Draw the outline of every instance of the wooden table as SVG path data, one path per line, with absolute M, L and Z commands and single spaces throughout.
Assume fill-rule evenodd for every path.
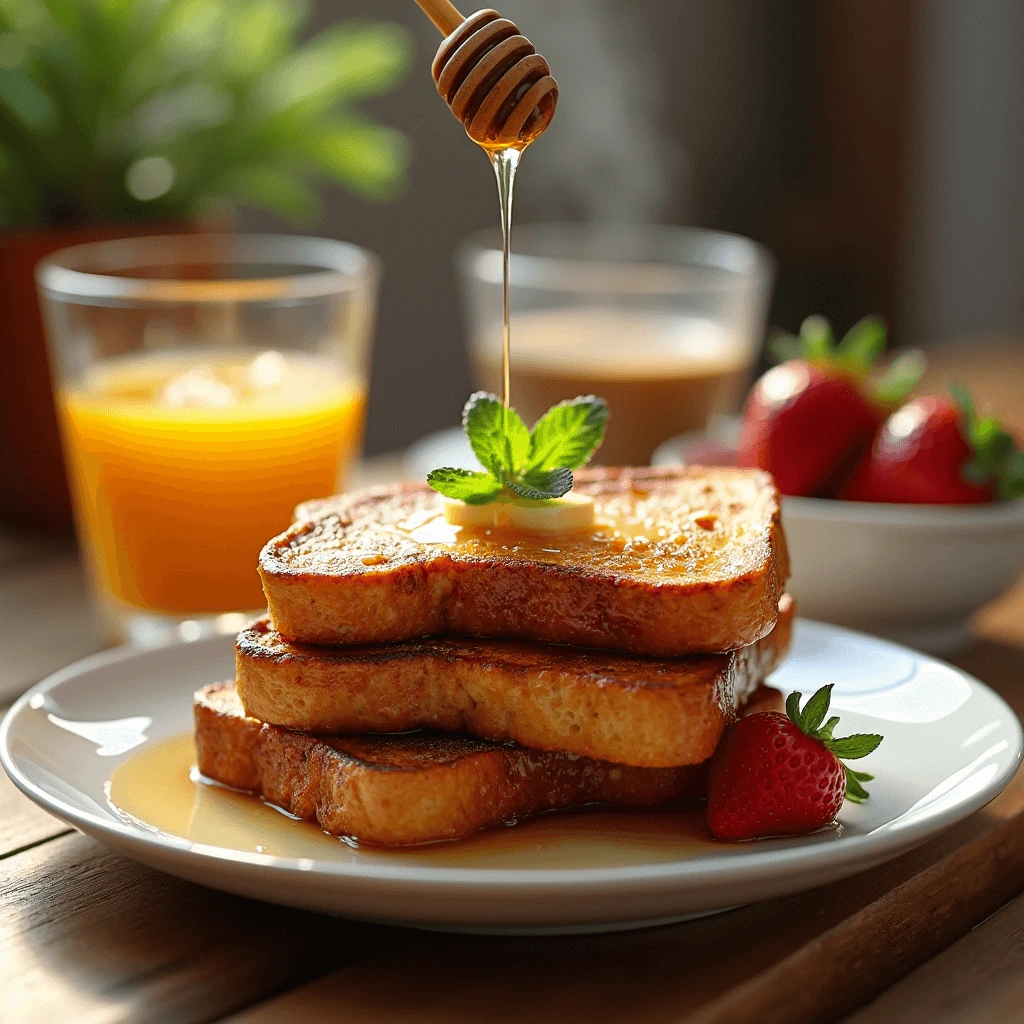
M 677 926 L 594 937 L 517 939 L 448 936 L 356 923 L 237 898 L 186 883 L 125 860 L 34 807 L 0 774 L 0 1022 L 123 1022 L 372 1022 L 376 1024 L 467 1024 L 480 1021 L 699 1022 L 847 1020 L 851 1022 L 993 1022 L 1019 1017 L 1024 996 L 1024 900 L 1013 902 L 1024 888 L 1024 779 L 1019 778 L 990 806 L 926 846 L 882 867 L 819 890 Z M 0 538 L 0 632 L 9 640 L 0 668 L 0 694 L 16 690 L 97 647 L 73 550 L 22 538 Z M 1024 590 L 1023 585 L 978 618 L 975 645 L 956 662 L 997 688 L 1024 717 Z M 1009 387 L 1002 372 L 996 383 L 1019 401 L 1024 387 Z M 396 471 L 394 462 L 373 468 L 377 475 Z

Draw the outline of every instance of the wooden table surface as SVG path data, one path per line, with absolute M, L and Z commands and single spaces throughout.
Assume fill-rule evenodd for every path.
M 118 1022 L 372 1022 L 376 1024 L 456 1024 L 481 1021 L 743 1021 L 751 982 L 778 993 L 773 1003 L 759 1003 L 758 1021 L 837 1019 L 815 1013 L 814 980 L 823 959 L 842 955 L 851 978 L 841 1002 L 851 1024 L 1010 1020 L 1024 1016 L 1024 899 L 1024 849 L 1009 832 L 991 869 L 988 899 L 1007 903 L 1000 909 L 973 897 L 972 877 L 947 894 L 942 920 L 916 920 L 914 910 L 929 885 L 951 886 L 931 868 L 946 847 L 998 825 L 999 801 L 947 836 L 884 867 L 822 890 L 686 924 L 617 935 L 572 938 L 508 939 L 447 936 L 352 922 L 233 897 L 172 878 L 126 860 L 35 807 L 0 772 L 0 1022 Z M 0 706 L 47 673 L 98 648 L 76 555 L 69 546 L 24 537 L 0 536 L 0 631 L 8 640 L 0 663 Z M 955 660 L 1024 708 L 1024 584 L 977 617 L 975 647 Z M 1024 425 L 1024 378 L 1005 350 L 990 346 L 966 364 L 955 353 L 948 363 L 1021 430 Z M 896 931 L 874 937 L 890 960 L 864 957 L 875 969 L 860 975 L 858 948 L 849 937 L 870 935 L 870 916 L 888 910 L 885 928 L 928 933 L 927 944 L 911 944 Z M 774 949 L 773 922 L 793 918 L 806 922 L 800 944 L 791 950 Z M 393 459 L 369 468 L 376 476 L 396 472 Z M 731 936 L 736 948 L 721 954 L 722 936 Z

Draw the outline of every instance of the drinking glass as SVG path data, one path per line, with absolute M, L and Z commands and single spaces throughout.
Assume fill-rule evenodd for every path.
M 287 527 L 296 504 L 337 490 L 360 450 L 365 411 L 369 357 L 379 273 L 377 257 L 353 245 L 324 239 L 283 236 L 189 235 L 109 241 L 67 248 L 42 261 L 37 270 L 57 406 L 81 545 L 101 619 L 112 639 L 148 645 L 236 630 L 245 617 L 265 604 L 257 571 L 258 553 L 267 540 Z
M 606 464 L 646 465 L 657 446 L 675 434 L 704 427 L 713 415 L 736 410 L 762 347 L 774 264 L 766 249 L 747 238 L 715 231 L 681 227 L 548 224 L 513 227 L 510 279 L 511 337 L 511 402 L 529 425 L 556 402 L 582 394 L 596 394 L 608 400 L 611 413 L 604 443 L 594 460 Z M 502 255 L 499 234 L 488 232 L 472 237 L 461 250 L 459 262 L 474 374 L 479 387 L 500 393 L 502 326 Z

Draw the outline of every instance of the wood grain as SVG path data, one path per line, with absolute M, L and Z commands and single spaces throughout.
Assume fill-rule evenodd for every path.
M 438 937 L 432 944 L 414 943 L 399 962 L 387 956 L 374 957 L 230 1018 L 231 1024 L 263 1024 L 283 1020 L 300 1024 L 373 1020 L 377 1024 L 468 1024 L 486 1019 L 494 1024 L 512 1024 L 555 1019 L 654 1024 L 723 1024 L 747 1020 L 768 1024 L 831 1020 L 856 1007 L 967 931 L 1024 886 L 1024 823 L 1016 819 L 1006 828 L 999 817 L 981 814 L 926 847 L 885 866 L 825 888 L 677 926 L 604 936 L 520 939 Z
M 847 1019 L 845 1024 L 873 1024 L 878 1021 L 898 1021 L 902 1024 L 960 1024 L 965 1021 L 982 1024 L 1020 1020 L 1024 999 L 1024 899 L 1017 899 L 981 927 L 971 932 L 941 954 L 915 970 L 900 983 Z
M 396 951 L 405 940 L 402 931 L 353 923 L 217 893 L 167 876 L 111 854 L 101 844 L 77 834 L 51 841 L 0 863 L 0 1019 L 21 1024 L 40 1022 L 99 1024 L 208 1021 L 378 949 L 386 939 Z
M 3 566 L 3 585 L 0 591 L 0 634 L 8 639 L 0 665 L 0 701 L 9 701 L 47 675 L 106 646 L 98 631 L 89 603 L 86 584 L 77 554 L 66 545 L 51 545 L 46 550 Z
M 26 848 L 71 831 L 67 825 L 38 807 L 17 789 L 4 772 L 0 769 L 0 861 Z M 0 705 L 0 720 L 6 714 L 7 708 Z
M 0 770 L 0 862 L 26 848 L 71 831 L 65 823 L 45 812 L 20 793 L 4 773 Z

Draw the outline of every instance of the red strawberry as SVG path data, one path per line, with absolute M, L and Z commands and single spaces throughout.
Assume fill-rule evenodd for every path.
M 776 712 L 753 713 L 729 728 L 710 763 L 707 808 L 709 826 L 716 839 L 737 840 L 762 836 L 804 834 L 833 823 L 845 798 L 858 803 L 869 797 L 861 784 L 873 776 L 847 768 L 840 759 L 863 758 L 877 747 L 883 738 L 875 734 L 857 734 L 835 740 L 831 734 L 840 719 L 833 717 L 822 725 L 829 707 L 832 685 L 819 689 L 800 710 L 801 693 L 791 693 L 786 703 L 787 715 Z
M 868 441 L 886 410 L 866 395 L 863 380 L 886 343 L 885 325 L 875 318 L 866 318 L 853 327 L 836 347 L 829 324 L 821 317 L 808 317 L 802 326 L 800 338 L 783 339 L 775 345 L 778 353 L 792 358 L 769 371 L 754 384 L 746 402 L 737 453 L 737 465 L 764 469 L 772 473 L 782 494 L 809 495 L 818 492 L 854 449 Z M 897 382 L 891 379 L 884 387 L 882 401 L 896 404 L 914 387 L 922 369 L 917 356 L 911 366 L 904 360 Z
M 877 427 L 878 417 L 859 390 L 859 381 L 850 375 L 822 369 L 804 360 L 794 360 L 772 368 L 752 388 L 746 404 L 738 447 L 737 465 L 765 469 L 772 474 L 781 493 L 789 495 L 811 495 L 819 489 L 834 468 L 856 444 L 868 438 Z
M 936 396 L 921 397 L 906 404 L 887 419 L 838 495 L 846 500 L 930 504 L 972 504 L 992 501 L 996 496 L 1007 498 L 1024 497 L 1024 455 L 994 418 L 978 419 L 967 394 L 957 388 L 958 401 Z

